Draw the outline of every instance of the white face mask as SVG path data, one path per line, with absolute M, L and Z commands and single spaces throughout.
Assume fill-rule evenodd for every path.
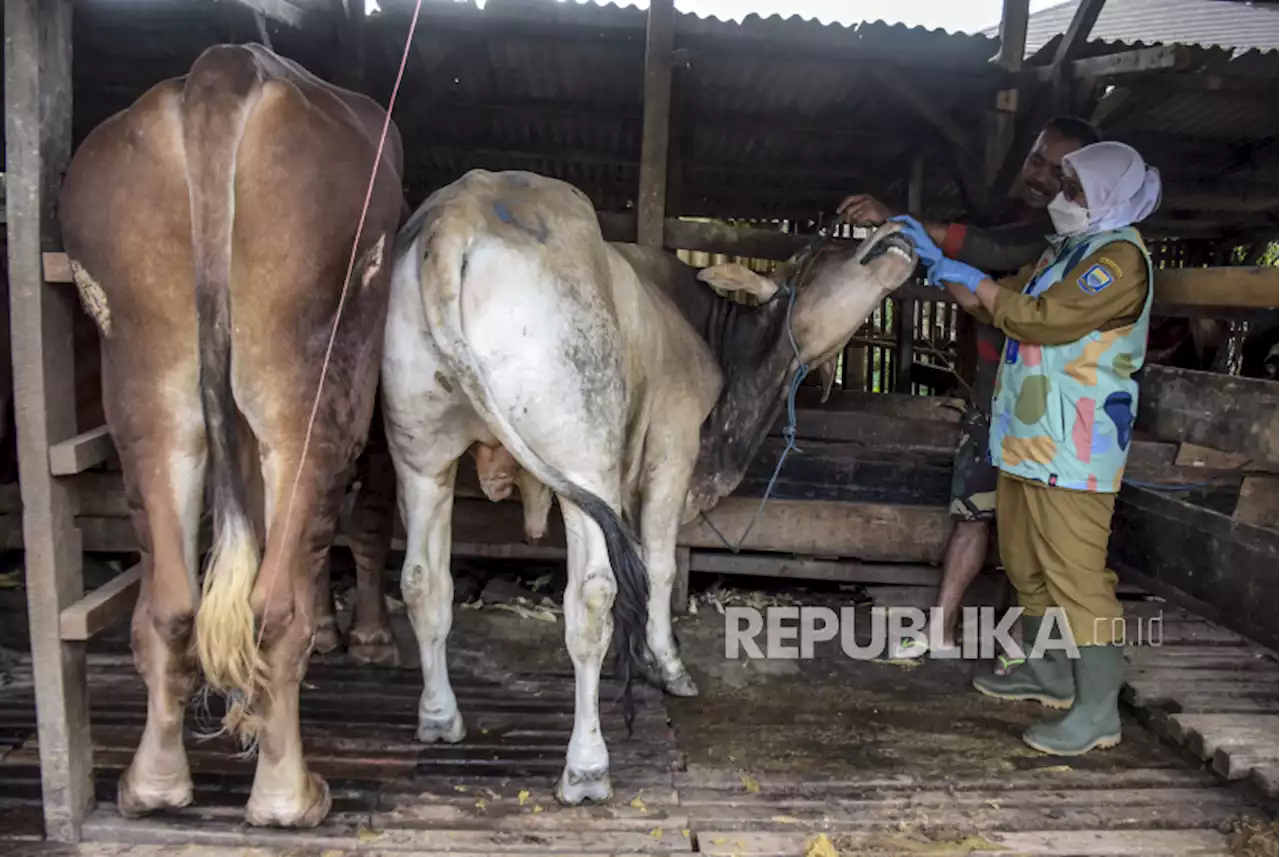
M 1048 211 L 1057 233 L 1064 236 L 1074 235 L 1084 231 L 1088 227 L 1090 220 L 1090 214 L 1088 209 L 1066 198 L 1060 191 L 1048 204 Z

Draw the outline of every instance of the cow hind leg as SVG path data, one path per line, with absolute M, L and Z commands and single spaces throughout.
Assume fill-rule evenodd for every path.
M 679 697 L 694 697 L 698 695 L 696 683 L 679 657 L 672 626 L 670 599 L 676 573 L 676 545 L 680 518 L 688 488 L 688 484 L 697 447 L 696 441 L 689 452 L 675 451 L 661 455 L 660 461 L 642 491 L 641 533 L 649 582 L 647 641 L 661 685 L 668 694 Z
M 153 402 L 151 408 L 132 398 L 123 414 L 110 398 L 107 412 L 120 449 L 129 501 L 142 550 L 141 591 L 132 616 L 131 635 L 135 664 L 148 690 L 146 724 L 134 757 L 118 783 L 117 806 L 124 816 L 137 817 L 154 811 L 185 806 L 192 801 L 192 783 L 183 742 L 185 704 L 197 683 L 197 664 L 193 643 L 197 569 L 197 539 L 204 481 L 205 447 L 199 400 L 193 388 L 189 401 Z M 165 425 L 139 426 L 137 419 L 160 420 Z
M 447 674 L 446 643 L 453 617 L 453 583 L 450 569 L 453 496 L 458 457 L 465 452 L 467 441 L 451 438 L 445 430 L 436 432 L 430 447 L 415 450 L 395 462 L 406 530 L 406 550 L 400 585 L 419 649 L 424 686 L 418 709 L 418 739 L 426 743 L 461 741 L 467 731 Z
M 576 505 L 560 496 L 568 549 L 568 579 L 564 600 L 566 644 L 575 670 L 575 718 L 564 770 L 556 790 L 557 800 L 574 806 L 586 800 L 607 801 L 612 795 L 608 752 L 602 733 L 599 716 L 599 677 L 613 632 L 612 606 L 617 588 L 601 528 Z
M 348 635 L 348 652 L 360 664 L 399 665 L 399 655 L 390 622 L 383 587 L 383 575 L 391 545 L 395 516 L 396 489 L 394 467 L 383 442 L 373 440 L 371 431 L 370 447 L 366 452 L 360 486 L 351 517 L 351 550 L 356 563 L 357 581 L 352 623 Z
M 332 591 L 331 572 L 331 563 L 327 558 L 319 573 L 316 584 L 315 601 L 315 620 L 316 628 L 311 649 L 318 654 L 329 654 L 338 650 L 343 643 L 336 617 Z
M 246 821 L 256 826 L 313 827 L 329 813 L 331 798 L 326 780 L 306 767 L 301 739 L 299 712 L 300 686 L 307 667 L 315 625 L 315 587 L 333 538 L 347 470 L 308 457 L 294 494 L 294 477 L 299 463 L 296 455 L 273 451 L 264 457 L 264 472 L 270 498 L 267 515 L 271 521 L 267 546 L 251 598 L 262 649 L 263 675 L 251 708 L 252 732 L 256 740 L 257 764 L 253 785 L 246 807 Z

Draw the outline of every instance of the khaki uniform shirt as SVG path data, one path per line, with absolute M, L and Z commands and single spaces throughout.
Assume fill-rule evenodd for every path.
M 1146 263 L 1139 249 L 1125 240 L 1107 244 L 1083 259 L 1058 282 L 1035 298 L 1021 293 L 1034 272 L 1034 265 L 1027 265 L 1015 274 L 997 281 L 1001 291 L 995 301 L 995 312 L 993 316 L 980 306 L 971 311 L 980 321 L 993 325 L 1012 339 L 1036 345 L 1062 345 L 1078 340 L 1094 330 L 1108 330 L 1135 322 L 1141 313 L 1149 286 Z M 1097 293 L 1089 293 L 1077 281 L 1095 264 L 1100 264 L 1110 272 L 1115 281 Z

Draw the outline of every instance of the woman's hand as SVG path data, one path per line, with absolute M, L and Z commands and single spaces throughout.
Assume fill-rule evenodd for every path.
M 928 280 L 931 285 L 940 287 L 943 281 L 955 283 L 962 285 L 970 292 L 976 294 L 979 283 L 988 277 L 983 272 L 973 267 L 952 259 L 943 258 L 929 267 Z

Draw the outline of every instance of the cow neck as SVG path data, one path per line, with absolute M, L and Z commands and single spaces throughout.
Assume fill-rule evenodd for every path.
M 784 407 L 783 394 L 794 353 L 787 332 L 787 294 L 782 290 L 763 305 L 748 306 L 720 297 L 704 286 L 700 289 L 702 305 L 691 319 L 715 356 L 724 378 L 721 394 L 701 429 L 700 450 L 690 489 L 702 509 L 735 490 L 747 468 Z M 784 274 L 798 270 L 801 260 L 793 260 Z

